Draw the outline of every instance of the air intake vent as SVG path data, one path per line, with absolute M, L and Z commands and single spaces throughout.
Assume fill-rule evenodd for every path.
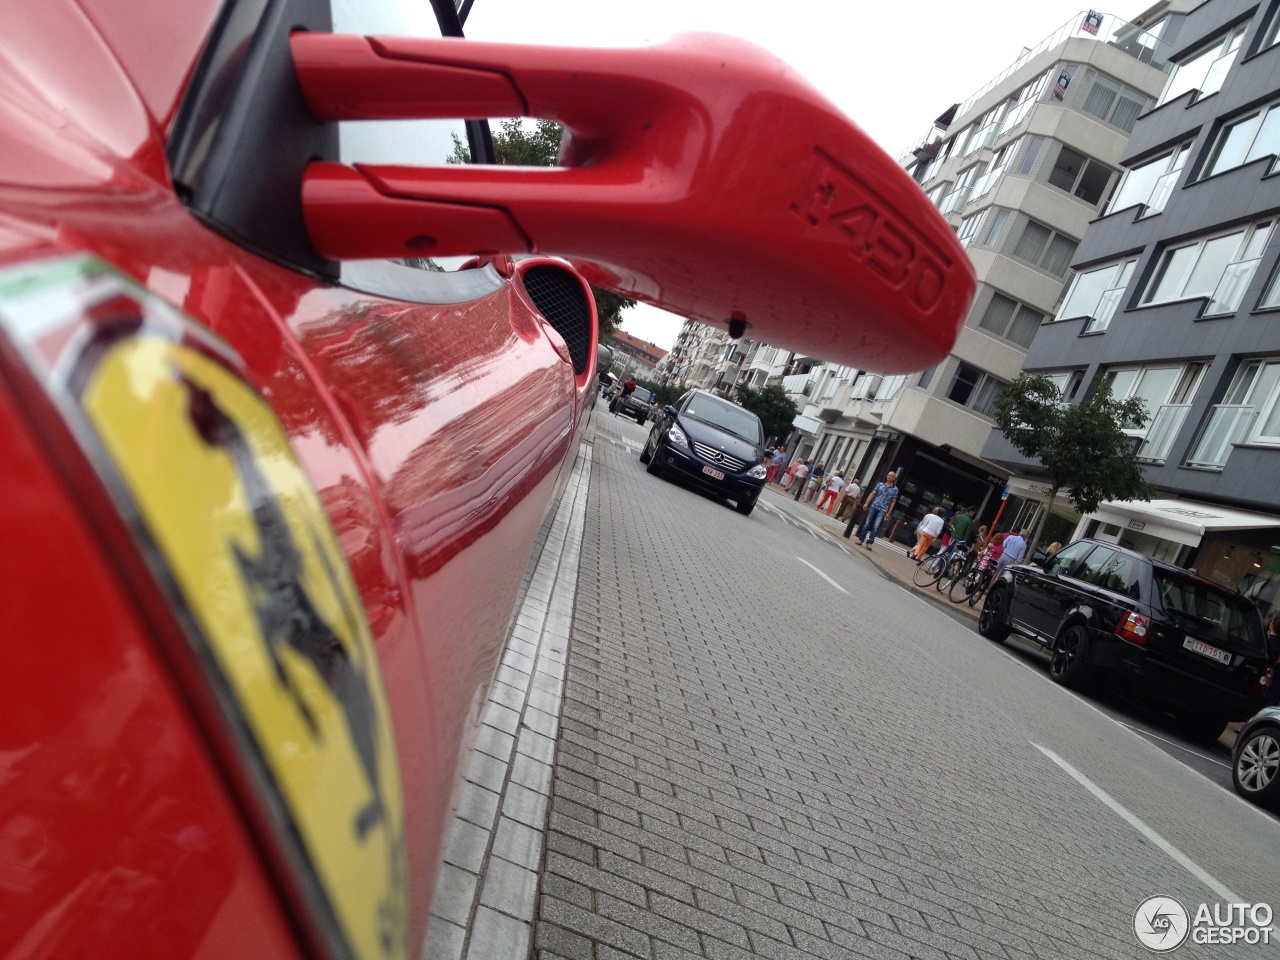
M 523 272 L 523 282 L 528 293 L 537 308 L 551 325 L 565 339 L 576 375 L 585 372 L 592 347 L 591 336 L 590 306 L 584 286 L 575 274 L 557 266 L 534 266 Z

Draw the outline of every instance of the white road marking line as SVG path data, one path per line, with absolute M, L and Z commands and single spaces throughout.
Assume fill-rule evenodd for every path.
M 848 591 L 821 570 L 812 564 L 802 558 L 799 557 L 795 558 L 811 569 L 842 593 L 848 593 Z
M 1159 741 L 1170 745 L 1204 760 L 1229 768 L 1231 764 L 1171 740 L 1166 739 L 1144 730 L 1119 721 L 1115 721 L 1125 727 L 1146 738 Z
M 1206 885 L 1223 901 L 1230 903 L 1250 902 L 1232 891 L 1180 851 L 1086 776 L 1052 751 L 1036 743 L 1029 741 L 1036 748 L 1076 780 L 1140 833 Z

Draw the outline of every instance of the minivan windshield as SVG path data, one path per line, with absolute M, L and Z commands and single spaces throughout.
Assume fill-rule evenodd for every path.
M 732 404 L 704 394 L 696 394 L 689 402 L 684 411 L 684 415 L 710 424 L 733 434 L 757 446 L 762 444 L 763 440 L 761 423 L 755 414 Z
M 1189 576 L 1179 576 L 1166 571 L 1155 571 L 1155 586 L 1165 611 L 1190 634 L 1233 652 L 1252 657 L 1266 657 L 1266 651 L 1260 618 L 1254 605 L 1245 598 L 1221 589 L 1205 581 Z

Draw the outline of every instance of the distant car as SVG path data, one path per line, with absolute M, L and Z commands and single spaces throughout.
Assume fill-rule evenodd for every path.
M 1111 676 L 1128 693 L 1175 717 L 1179 729 L 1191 739 L 1216 740 L 1228 722 L 1248 718 L 1264 704 L 1268 665 L 1274 658 L 1256 608 L 1248 599 L 1185 570 L 1117 545 L 1085 539 L 1066 546 L 1039 567 L 1024 563 L 1007 568 L 989 590 L 979 621 L 979 632 L 1000 643 L 1013 631 L 1051 650 L 1050 677 L 1065 686 L 1080 687 L 1096 672 Z
M 640 458 L 651 474 L 658 475 L 669 472 L 702 489 L 734 501 L 738 512 L 748 516 L 754 508 L 766 475 L 763 428 L 756 414 L 703 390 L 693 390 L 682 396 L 676 405 L 663 407 L 656 418 Z
M 643 425 L 648 420 L 652 396 L 651 392 L 644 388 L 637 386 L 631 395 L 618 401 L 616 412 L 620 414 L 635 418 L 639 424 Z
M 1237 737 L 1233 751 L 1232 766 L 1232 778 L 1236 791 L 1245 798 L 1260 805 L 1280 810 L 1280 707 L 1266 707 L 1250 719 Z

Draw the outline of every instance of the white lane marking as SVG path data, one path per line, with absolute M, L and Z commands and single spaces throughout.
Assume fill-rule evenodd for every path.
M 1065 771 L 1150 841 L 1210 888 L 1223 901 L 1230 903 L 1240 903 L 1249 902 L 1228 888 L 1175 847 L 1086 776 L 1052 751 L 1031 741 L 1034 747 Z
M 842 593 L 847 593 L 848 591 L 826 574 L 818 568 L 804 559 L 797 557 L 796 559 L 811 569 Z
M 1116 722 L 1143 737 L 1164 743 L 1204 760 L 1229 768 L 1231 764 L 1194 749 L 1136 727 L 1129 725 L 1117 720 Z

